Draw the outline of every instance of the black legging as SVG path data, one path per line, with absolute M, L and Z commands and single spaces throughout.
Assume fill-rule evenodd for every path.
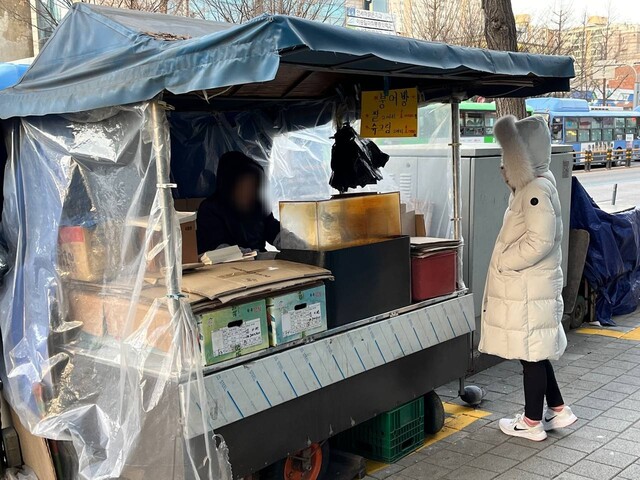
M 549 360 L 534 362 L 520 361 L 523 366 L 523 373 L 525 400 L 525 416 L 529 419 L 535 421 L 542 421 L 545 395 L 546 396 L 547 404 L 550 408 L 558 407 L 564 404 L 563 399 L 554 374 L 553 368 Z

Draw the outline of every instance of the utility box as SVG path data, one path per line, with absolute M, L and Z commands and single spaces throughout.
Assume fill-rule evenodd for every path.
M 494 245 L 502 224 L 510 193 L 500 174 L 501 150 L 497 144 L 469 144 L 461 147 L 461 164 L 462 232 L 464 241 L 463 254 L 463 277 L 465 284 L 474 295 L 475 315 L 480 316 L 487 272 Z M 416 213 L 426 213 L 428 236 L 444 237 L 452 236 L 453 212 L 452 197 L 441 186 L 450 184 L 452 172 L 451 161 L 451 149 L 443 145 L 384 145 L 384 151 L 391 157 L 384 171 L 391 175 L 399 186 L 403 202 L 416 208 Z M 556 179 L 562 209 L 563 231 L 563 271 L 566 279 L 571 199 L 571 183 L 573 159 L 573 152 L 570 146 L 553 145 L 552 149 L 551 170 Z

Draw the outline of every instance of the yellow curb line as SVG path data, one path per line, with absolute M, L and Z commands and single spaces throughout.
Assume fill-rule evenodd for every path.
M 424 443 L 415 450 L 420 451 L 462 430 L 476 421 L 487 416 L 491 415 L 491 413 L 469 407 L 456 404 L 444 403 L 444 410 L 447 415 L 443 429 L 436 434 L 425 437 Z M 390 465 L 385 463 L 371 460 L 366 460 L 366 470 L 367 474 L 373 474 L 388 467 Z
M 603 336 L 620 339 L 631 340 L 636 341 L 640 341 L 640 327 L 634 329 L 628 332 L 623 332 L 614 330 L 610 330 L 603 328 L 599 328 L 586 327 L 578 329 L 574 331 L 579 334 L 596 335 Z

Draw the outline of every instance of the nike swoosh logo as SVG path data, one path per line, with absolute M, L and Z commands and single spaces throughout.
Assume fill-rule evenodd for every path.
M 518 428 L 516 425 L 514 428 L 515 431 L 525 431 L 529 429 L 524 428 L 526 429 Z
M 554 416 L 550 418 L 546 418 L 545 416 L 545 421 L 547 422 L 551 422 L 552 420 L 556 418 L 556 416 Z

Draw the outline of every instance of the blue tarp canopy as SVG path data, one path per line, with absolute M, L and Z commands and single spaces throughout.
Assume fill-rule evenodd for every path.
M 286 16 L 264 16 L 241 25 L 231 25 L 159 14 L 113 9 L 81 3 L 73 6 L 20 83 L 0 94 L 0 118 L 75 112 L 148 100 L 165 91 L 178 96 L 193 92 L 222 104 L 226 98 L 242 99 L 253 104 L 259 99 L 278 103 L 327 97 L 336 93 L 336 87 L 388 88 L 418 86 L 429 99 L 444 98 L 454 93 L 489 97 L 514 96 L 525 97 L 549 92 L 569 90 L 569 81 L 574 75 L 573 61 L 567 57 L 532 55 L 474 49 L 364 32 Z
M 4 63 L 0 63 L 0 90 L 10 87 L 16 84 L 27 70 L 29 66 L 24 64 Z

